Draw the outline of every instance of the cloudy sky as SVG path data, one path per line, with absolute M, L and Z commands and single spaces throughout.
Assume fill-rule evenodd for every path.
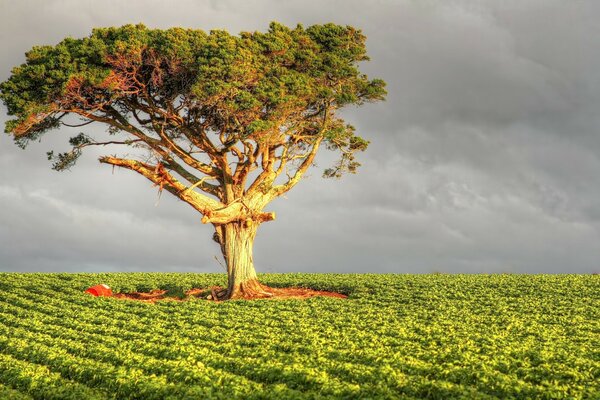
M 54 44 L 67 36 L 86 37 L 94 27 L 141 23 L 153 28 L 180 26 L 207 30 L 219 28 L 232 32 L 264 30 L 272 19 L 293 26 L 332 22 L 360 27 L 368 38 L 367 49 L 372 59 L 363 70 L 388 82 L 388 101 L 345 111 L 344 115 L 372 145 L 360 157 L 363 166 L 359 173 L 332 182 L 319 177 L 332 158 L 324 152 L 309 177 L 267 210 L 277 212 L 277 221 L 262 224 L 255 247 L 255 262 L 258 272 L 344 272 L 581 273 L 600 272 L 600 45 L 600 2 L 594 0 L 446 1 L 387 0 L 215 1 L 104 0 L 100 8 L 95 1 L 67 0 L 0 0 L 0 81 L 9 78 L 11 68 L 25 61 L 23 53 L 34 45 Z M 222 272 L 214 257 L 220 251 L 212 239 L 212 227 L 201 225 L 199 213 L 165 193 L 160 199 L 151 183 L 134 173 L 99 165 L 97 159 L 101 152 L 88 152 L 71 172 L 53 172 L 44 154 L 49 150 L 63 150 L 72 131 L 52 131 L 40 141 L 21 151 L 5 134 L 0 136 L 0 271 L 171 271 Z M 0 123 L 7 121 L 6 108 L 0 104 Z

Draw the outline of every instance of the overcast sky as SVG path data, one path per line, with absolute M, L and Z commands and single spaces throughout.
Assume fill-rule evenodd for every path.
M 600 272 L 600 2 L 594 0 L 444 1 L 361 0 L 241 1 L 162 1 L 0 0 L 0 81 L 8 78 L 12 67 L 24 62 L 24 53 L 34 45 L 55 44 L 66 36 L 85 37 L 96 27 L 141 23 L 153 28 L 179 26 L 207 30 L 219 28 L 232 32 L 266 30 L 272 19 L 291 26 L 332 22 L 361 28 L 368 38 L 367 48 L 372 60 L 363 66 L 365 72 L 388 82 L 388 101 L 345 111 L 344 115 L 372 145 L 360 157 L 363 166 L 358 173 L 335 181 L 320 178 L 332 156 L 324 152 L 309 177 L 266 209 L 277 213 L 277 220 L 261 225 L 255 247 L 255 262 L 258 272 L 344 272 L 581 273 Z M 201 224 L 199 213 L 165 192 L 159 200 L 151 182 L 128 170 L 114 170 L 97 162 L 101 149 L 88 152 L 71 172 L 53 172 L 44 154 L 49 150 L 64 150 L 71 131 L 51 131 L 40 141 L 21 151 L 5 133 L 0 136 L 0 271 L 170 271 L 223 272 L 214 258 L 220 251 L 212 239 L 212 228 Z M 0 123 L 7 121 L 6 108 L 0 104 Z

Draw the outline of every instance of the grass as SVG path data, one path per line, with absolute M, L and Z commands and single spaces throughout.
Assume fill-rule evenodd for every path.
M 117 292 L 181 289 L 225 284 L 223 275 L 142 273 L 122 274 L 26 274 L 0 273 L 0 398 L 69 399 L 148 399 L 271 398 L 275 399 L 360 398 L 380 399 L 417 398 L 445 399 L 544 398 L 600 399 L 600 275 L 433 275 L 261 274 L 261 282 L 273 286 L 300 286 L 346 293 L 350 299 L 316 298 L 302 300 L 209 302 L 199 299 L 181 302 L 167 301 L 152 304 L 108 298 L 94 298 L 82 292 L 89 286 L 105 282 Z

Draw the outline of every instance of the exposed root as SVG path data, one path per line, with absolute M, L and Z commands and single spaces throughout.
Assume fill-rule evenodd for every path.
M 245 291 L 238 290 L 237 297 L 228 297 L 228 289 L 217 286 L 203 289 L 199 288 L 192 289 L 185 292 L 185 298 L 171 297 L 167 295 L 167 291 L 156 289 L 146 293 L 141 292 L 127 293 L 115 293 L 111 297 L 126 300 L 133 300 L 151 303 L 159 301 L 187 301 L 194 298 L 204 299 L 214 301 L 221 301 L 231 299 L 242 299 L 246 300 L 259 299 L 304 299 L 316 296 L 322 296 L 338 298 L 347 298 L 346 295 L 339 293 L 315 290 L 307 288 L 274 288 L 259 284 L 260 288 L 254 285 L 250 285 L 252 292 L 250 292 L 248 287 L 243 288 Z
M 271 289 L 267 286 L 261 284 L 255 279 L 247 281 L 229 288 L 226 294 L 226 299 L 251 299 L 270 298 L 274 296 L 274 294 Z
M 216 287 L 212 287 L 211 290 L 211 294 L 209 299 L 216 300 L 214 301 L 219 301 L 226 300 L 227 298 L 227 289 L 224 289 Z

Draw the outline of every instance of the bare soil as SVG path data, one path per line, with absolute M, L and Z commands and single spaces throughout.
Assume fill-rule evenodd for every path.
M 117 293 L 113 294 L 112 297 L 127 300 L 133 300 L 153 303 L 157 301 L 167 300 L 176 301 L 183 301 L 194 298 L 204 299 L 208 301 L 221 301 L 214 298 L 214 294 L 222 292 L 223 288 L 217 286 L 203 289 L 199 288 L 192 289 L 185 292 L 185 298 L 181 299 L 176 297 L 166 296 L 167 290 L 156 289 L 149 292 Z M 340 298 L 347 298 L 347 296 L 341 293 L 315 290 L 307 288 L 277 288 L 269 287 L 268 290 L 274 296 L 263 298 L 269 300 L 292 299 L 304 299 L 317 296 Z

